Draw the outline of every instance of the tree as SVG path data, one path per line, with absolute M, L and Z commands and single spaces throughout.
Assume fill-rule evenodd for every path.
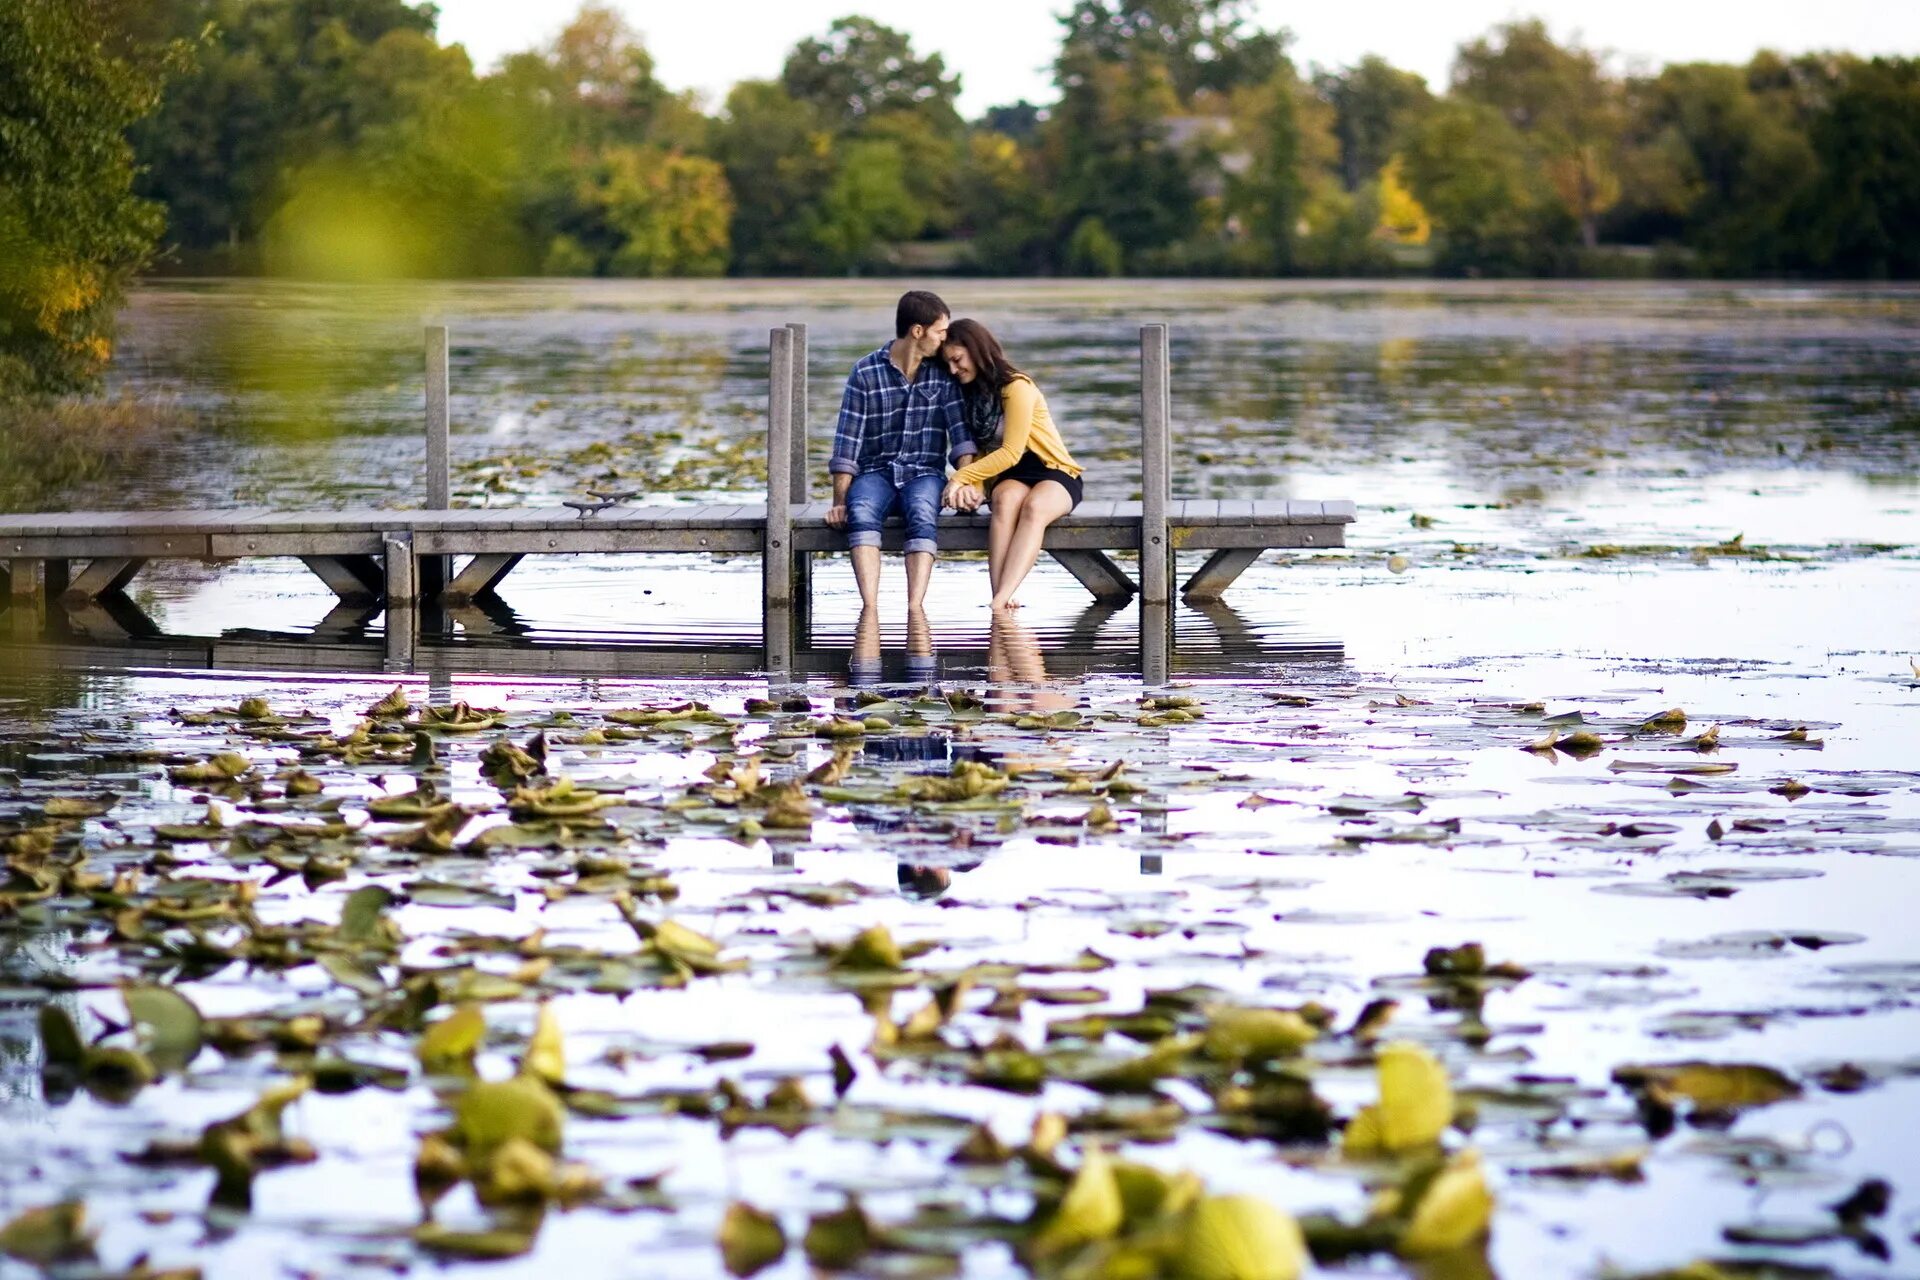
M 1247 0 L 1079 0 L 1061 20 L 1066 29 L 1058 67 L 1068 72 L 1059 81 L 1064 92 L 1094 64 L 1126 64 L 1142 58 L 1158 61 L 1170 78 L 1175 92 L 1182 101 L 1201 91 L 1225 92 L 1236 87 L 1265 83 L 1283 64 L 1288 37 L 1284 31 L 1267 31 L 1251 25 L 1246 15 Z
M 941 132 L 956 133 L 962 124 L 953 104 L 962 83 L 957 76 L 947 76 L 942 56 L 916 57 L 907 35 L 868 18 L 855 16 L 834 21 L 824 39 L 809 37 L 795 45 L 784 65 L 780 84 L 793 99 L 810 104 L 824 123 L 838 133 L 851 133 L 888 112 L 905 112 L 921 116 Z
M 111 356 L 114 317 L 129 278 L 147 262 L 164 222 L 161 206 L 133 194 L 134 158 L 124 131 L 157 105 L 167 73 L 184 65 L 185 47 L 160 37 L 142 21 L 138 5 L 111 0 L 15 0 L 0 12 L 0 393 L 65 393 L 95 384 Z
M 450 79 L 472 79 L 463 51 L 441 49 L 433 40 L 435 10 L 403 0 L 180 0 L 157 11 L 173 15 L 178 35 L 203 39 L 193 72 L 174 81 L 157 111 L 132 135 L 142 171 L 138 191 L 167 205 L 174 215 L 170 233 L 175 242 L 192 250 L 250 243 L 285 197 L 290 162 L 350 151 L 369 129 L 391 124 L 414 108 L 422 96 L 443 95 Z
M 1805 237 L 1794 234 L 1795 215 L 1819 169 L 1814 151 L 1786 99 L 1754 91 L 1748 70 L 1720 64 L 1677 64 L 1634 88 L 1634 117 L 1623 152 L 1624 204 L 1641 226 L 1692 245 L 1709 271 L 1743 275 L 1789 267 L 1805 254 Z
M 1812 257 L 1821 269 L 1874 277 L 1920 275 L 1920 142 L 1920 60 L 1878 58 L 1853 65 L 1824 110 L 1812 121 L 1811 140 L 1820 161 L 1820 177 L 1812 195 L 1810 224 Z
M 1338 72 L 1319 72 L 1315 78 L 1316 89 L 1335 111 L 1335 132 L 1339 142 L 1341 178 L 1350 192 L 1374 178 L 1391 160 L 1404 129 L 1434 101 L 1423 77 L 1394 67 L 1383 58 L 1370 55 L 1354 66 Z
M 884 243 L 912 239 L 920 233 L 925 212 L 909 188 L 904 157 L 896 144 L 882 139 L 854 139 L 835 149 L 835 173 L 811 215 L 811 270 L 849 274 L 875 263 Z
M 1408 185 L 1445 237 L 1438 265 L 1450 270 L 1486 270 L 1501 274 L 1518 274 L 1534 268 L 1541 231 L 1540 208 L 1542 195 L 1528 169 L 1520 132 L 1498 111 L 1484 103 L 1452 98 L 1445 100 L 1409 131 L 1402 160 Z
M 601 155 L 585 193 L 585 201 L 597 210 L 617 241 L 602 268 L 609 274 L 627 276 L 708 276 L 722 274 L 727 264 L 733 199 L 722 168 L 710 159 L 645 147 L 614 147 Z
M 732 190 L 739 194 L 731 226 L 735 270 L 753 274 L 804 273 L 813 267 L 817 247 L 812 243 L 813 212 L 837 174 L 832 137 L 810 105 L 794 100 L 777 81 L 745 81 L 733 87 L 715 132 L 715 151 Z
M 1620 198 L 1616 146 L 1624 125 L 1620 83 L 1606 74 L 1596 53 L 1577 46 L 1562 47 L 1552 40 L 1543 22 L 1535 19 L 1497 26 L 1491 39 L 1483 38 L 1460 47 L 1453 73 L 1454 88 L 1461 96 L 1496 109 L 1528 143 L 1553 191 L 1576 222 L 1583 242 L 1590 248 L 1597 244 L 1599 219 Z

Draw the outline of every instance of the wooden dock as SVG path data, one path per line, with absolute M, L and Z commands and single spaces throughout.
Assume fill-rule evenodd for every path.
M 763 561 L 763 658 L 769 672 L 793 674 L 797 638 L 807 629 L 812 556 L 846 551 L 846 534 L 826 525 L 827 502 L 809 500 L 806 452 L 806 330 L 791 324 L 770 333 L 767 433 L 769 485 L 765 503 L 616 506 L 597 511 L 551 508 L 450 509 L 446 329 L 427 330 L 427 504 L 421 508 L 302 512 L 268 509 L 0 514 L 0 549 L 16 640 L 38 637 L 51 607 L 90 634 L 139 635 L 141 618 L 124 591 L 144 563 L 165 559 L 215 561 L 297 556 L 345 603 L 385 607 L 390 660 L 408 664 L 421 608 L 453 606 L 489 597 L 525 556 L 553 554 L 759 554 Z M 1142 500 L 1087 502 L 1049 529 L 1045 549 L 1101 602 L 1140 597 L 1142 664 L 1149 684 L 1167 679 L 1174 554 L 1185 549 L 1212 553 L 1180 588 L 1189 602 L 1214 602 L 1264 550 L 1339 547 L 1355 510 L 1350 501 L 1171 499 L 1169 368 L 1166 326 L 1147 325 L 1142 330 Z M 940 518 L 942 550 L 983 550 L 990 521 L 984 513 L 947 513 Z M 1137 584 L 1107 552 L 1138 556 Z M 883 535 L 887 549 L 898 551 L 904 532 L 894 527 Z

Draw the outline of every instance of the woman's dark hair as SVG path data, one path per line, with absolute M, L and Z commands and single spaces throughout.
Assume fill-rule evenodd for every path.
M 943 317 L 952 314 L 946 303 L 935 293 L 923 290 L 914 290 L 901 295 L 896 308 L 896 337 L 904 339 L 915 325 L 930 327 Z
M 976 375 L 973 382 L 963 386 L 963 401 L 968 430 L 979 448 L 986 452 L 998 448 L 1003 437 L 1002 389 L 1016 377 L 1025 376 L 1007 357 L 999 342 L 985 326 L 976 320 L 965 318 L 951 322 L 944 346 L 957 345 L 968 351 Z

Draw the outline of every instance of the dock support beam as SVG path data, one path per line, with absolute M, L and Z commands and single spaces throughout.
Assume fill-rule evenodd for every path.
M 1182 598 L 1193 603 L 1210 603 L 1219 601 L 1228 587 L 1260 557 L 1261 548 L 1225 548 L 1214 551 L 1202 567 L 1187 580 L 1182 589 Z
M 303 563 L 328 586 L 343 603 L 358 605 L 378 601 L 385 594 L 384 573 L 372 556 L 346 555 L 342 556 L 301 556 Z
M 81 607 L 93 602 L 97 597 L 121 594 L 144 563 L 145 559 L 135 558 L 103 557 L 90 560 L 83 571 L 72 579 L 60 593 L 61 602 L 70 607 Z
M 792 383 L 795 336 L 790 328 L 770 330 L 767 423 L 768 496 L 763 553 L 764 641 L 768 672 L 789 675 L 793 667 L 794 551 L 792 521 L 793 479 Z
M 452 604 L 466 604 L 493 594 L 495 587 L 524 559 L 522 554 L 478 554 L 473 557 L 446 586 L 441 594 L 441 599 Z
M 1139 590 L 1132 580 L 1103 551 L 1061 549 L 1048 552 L 1054 560 L 1065 568 L 1101 602 L 1123 603 Z
M 1162 322 L 1141 327 L 1141 399 L 1142 519 L 1140 539 L 1140 575 L 1141 597 L 1140 627 L 1143 679 L 1148 686 L 1164 685 L 1169 677 L 1171 637 L 1171 594 L 1172 558 L 1167 517 L 1170 488 L 1170 353 L 1168 327 Z
M 809 447 L 809 346 L 808 325 L 791 321 L 784 327 L 794 336 L 790 362 L 791 502 L 803 504 L 810 500 Z M 811 634 L 813 554 L 796 551 L 792 571 L 793 629 L 797 640 Z
M 449 332 L 445 325 L 432 325 L 425 329 L 426 386 L 425 507 L 430 510 L 448 510 L 451 504 L 450 451 L 450 393 Z M 426 599 L 433 599 L 446 587 L 452 575 L 452 558 L 444 554 L 420 557 L 420 587 Z

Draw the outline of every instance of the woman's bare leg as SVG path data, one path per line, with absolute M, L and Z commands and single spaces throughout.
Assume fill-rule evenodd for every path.
M 990 499 L 989 558 L 990 589 L 995 599 L 999 596 L 1002 571 L 1008 548 L 1030 488 L 1024 482 L 1002 479 L 995 484 Z
M 1012 597 L 1038 560 L 1046 528 L 1073 508 L 1072 498 L 1062 485 L 1050 480 L 1043 480 L 1031 488 L 1024 498 L 1019 517 L 1004 553 L 992 601 L 993 609 L 1005 609 L 1017 607 Z

